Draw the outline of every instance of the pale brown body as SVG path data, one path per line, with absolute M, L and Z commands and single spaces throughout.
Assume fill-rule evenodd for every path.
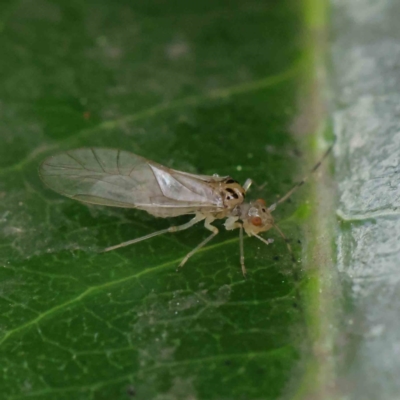
M 226 219 L 225 226 L 227 230 L 240 229 L 240 258 L 243 275 L 246 275 L 243 250 L 243 231 L 267 244 L 272 242 L 258 235 L 275 227 L 287 243 L 286 238 L 275 223 L 271 213 L 277 205 L 287 199 L 305 180 L 299 183 L 276 203 L 267 208 L 263 199 L 245 203 L 245 195 L 252 182 L 249 178 L 243 186 L 230 177 L 197 175 L 171 169 L 129 152 L 111 149 L 85 148 L 66 152 L 46 159 L 40 167 L 40 176 L 50 188 L 66 196 L 82 202 L 118 207 L 141 209 L 157 217 L 172 217 L 188 214 L 195 214 L 194 218 L 183 225 L 175 226 L 104 249 L 108 251 L 132 244 L 169 232 L 175 232 L 187 229 L 200 221 L 204 220 L 204 227 L 213 232 L 185 257 L 179 265 L 182 266 L 198 250 L 218 234 L 218 229 L 211 223 L 217 219 Z M 291 253 L 290 244 L 286 244 Z M 328 155 L 330 148 L 323 157 Z M 315 171 L 319 163 L 311 172 Z

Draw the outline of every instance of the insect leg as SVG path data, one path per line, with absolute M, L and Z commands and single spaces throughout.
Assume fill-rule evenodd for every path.
M 258 235 L 253 233 L 252 236 L 254 236 L 260 240 L 261 241 L 268 245 L 273 242 L 273 239 L 265 239 L 262 237 Z
M 265 182 L 261 185 L 259 185 L 253 180 L 249 178 L 249 179 L 246 180 L 243 186 L 243 190 L 244 188 L 245 192 L 247 192 L 251 185 L 254 184 L 256 185 L 256 189 L 258 190 L 262 190 L 267 184 L 267 182 Z
M 240 253 L 240 261 L 242 272 L 244 277 L 246 277 L 247 272 L 246 269 L 244 262 L 244 254 L 243 235 L 243 227 L 241 223 L 240 225 L 239 235 Z
M 211 222 L 215 221 L 213 217 L 206 218 L 204 226 L 213 233 L 209 236 L 198 245 L 191 251 L 186 255 L 179 265 L 179 267 L 181 267 L 187 262 L 189 258 L 205 245 L 218 234 L 218 230 L 215 226 L 211 225 Z
M 144 240 L 166 233 L 170 233 L 179 231 L 187 229 L 205 218 L 202 214 L 198 213 L 195 217 L 188 222 L 182 225 L 176 226 L 172 226 L 168 228 L 158 231 L 152 233 L 132 240 L 124 242 L 114 246 L 108 247 L 101 252 L 106 252 L 110 251 L 133 244 L 137 243 Z
M 243 187 L 244 191 L 247 192 L 250 187 L 251 186 L 253 182 L 252 179 L 247 179 L 244 184 Z
M 293 254 L 293 252 L 290 244 L 288 239 L 276 224 L 272 225 L 276 228 L 280 235 L 284 240 L 285 241 L 289 252 L 291 256 L 293 262 L 296 262 L 296 260 Z

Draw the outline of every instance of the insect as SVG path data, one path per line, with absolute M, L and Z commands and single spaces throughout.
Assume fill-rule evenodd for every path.
M 116 207 L 143 209 L 153 216 L 164 218 L 190 214 L 194 214 L 193 218 L 185 224 L 170 227 L 105 249 L 104 251 L 110 251 L 142 241 L 159 235 L 186 230 L 198 222 L 204 221 L 204 227 L 212 233 L 184 257 L 179 266 L 182 267 L 190 257 L 217 235 L 219 231 L 212 223 L 216 220 L 226 218 L 224 225 L 227 230 L 239 229 L 240 262 L 243 275 L 247 276 L 244 259 L 243 232 L 258 239 L 267 245 L 272 243 L 272 239 L 266 239 L 259 235 L 274 227 L 286 242 L 288 249 L 292 253 L 288 240 L 275 222 L 271 214 L 277 206 L 289 198 L 321 164 L 331 151 L 333 144 L 304 179 L 297 184 L 276 202 L 268 207 L 263 199 L 245 202 L 245 196 L 253 181 L 248 178 L 242 186 L 228 175 L 224 177 L 192 174 L 171 169 L 135 154 L 122 150 L 102 148 L 84 148 L 68 151 L 48 158 L 41 164 L 39 172 L 44 183 L 53 190 L 63 195 L 81 202 Z

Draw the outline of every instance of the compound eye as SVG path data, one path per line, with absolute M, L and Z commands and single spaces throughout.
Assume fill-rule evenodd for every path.
M 259 217 L 252 217 L 251 220 L 250 220 L 253 225 L 257 226 L 261 226 L 262 224 L 262 219 Z

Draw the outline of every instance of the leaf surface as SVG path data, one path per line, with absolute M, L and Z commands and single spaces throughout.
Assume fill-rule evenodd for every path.
M 300 360 L 307 337 L 302 306 L 300 264 L 293 265 L 284 242 L 272 231 L 265 234 L 276 241 L 268 247 L 253 238 L 245 238 L 245 253 L 249 279 L 244 281 L 240 270 L 238 232 L 225 232 L 219 222 L 220 235 L 176 273 L 178 262 L 208 234 L 200 225 L 186 232 L 156 238 L 103 255 L 99 250 L 189 220 L 185 217 L 168 220 L 154 218 L 141 211 L 86 206 L 52 192 L 41 183 L 37 171 L 39 163 L 48 156 L 69 149 L 88 146 L 118 148 L 139 154 L 167 166 L 192 173 L 230 175 L 241 182 L 250 177 L 260 184 L 267 182 L 263 190 L 252 188 L 249 197 L 264 197 L 269 204 L 290 189 L 299 163 L 289 131 L 296 115 L 296 97 L 302 53 L 297 37 L 301 24 L 297 1 L 172 2 L 152 1 L 21 1 L 4 2 L 0 9 L 1 36 L 0 139 L 0 353 L 2 373 L 0 379 L 4 399 L 222 399 L 277 399 L 302 375 Z M 275 214 L 280 226 L 290 238 L 297 258 L 302 254 L 299 225 L 304 218 L 297 199 L 280 207 Z

